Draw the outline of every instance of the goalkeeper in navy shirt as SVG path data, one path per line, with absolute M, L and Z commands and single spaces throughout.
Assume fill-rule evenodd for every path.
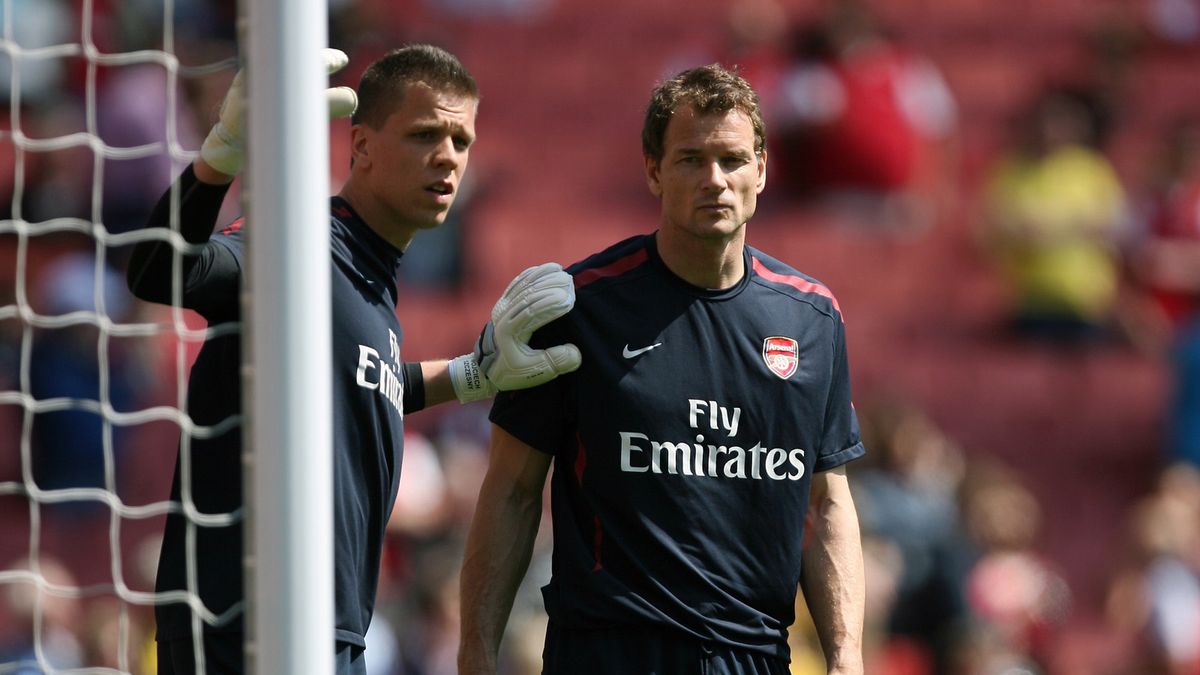
M 755 92 L 738 74 L 715 65 L 686 71 L 655 88 L 644 122 L 643 147 L 648 188 L 662 201 L 658 231 L 627 239 L 568 268 L 576 287 L 575 309 L 536 333 L 533 344 L 575 343 L 584 355 L 581 368 L 540 387 L 500 394 L 493 405 L 491 459 L 468 539 L 461 585 L 462 631 L 458 663 L 462 675 L 494 674 L 506 622 L 538 529 L 545 478 L 552 463 L 553 577 L 542 590 L 549 621 L 543 654 L 544 675 L 786 674 L 790 657 L 787 640 L 799 586 L 804 592 L 831 674 L 861 674 L 864 585 L 860 535 L 844 465 L 865 453 L 851 404 L 843 316 L 829 289 L 745 242 L 745 233 L 766 177 L 765 131 Z
M 352 169 L 342 191 L 331 199 L 335 562 L 336 660 L 338 673 L 365 672 L 364 639 L 373 610 L 386 524 L 396 496 L 402 461 L 404 415 L 447 400 L 474 401 L 494 395 L 496 389 L 539 384 L 579 366 L 579 353 L 571 344 L 535 351 L 522 341 L 539 327 L 569 310 L 575 298 L 570 276 L 553 263 L 528 269 L 506 289 L 473 352 L 448 361 L 406 363 L 401 359 L 402 331 L 397 318 L 396 267 L 416 232 L 442 224 L 460 186 L 473 140 L 479 95 L 474 79 L 453 55 L 430 45 L 412 45 L 389 53 L 367 68 L 356 91 L 344 87 L 327 90 L 331 116 L 354 115 L 351 133 Z M 186 410 L 201 432 L 180 440 L 188 452 L 177 463 L 170 499 L 178 502 L 186 492 L 207 520 L 195 525 L 196 587 L 188 586 L 188 521 L 181 512 L 168 515 L 156 583 L 157 593 L 191 591 L 217 619 L 208 620 L 177 597 L 156 606 L 159 673 L 193 673 L 202 660 L 208 673 L 235 673 L 244 671 L 242 504 L 242 430 L 234 418 L 241 412 L 240 335 L 227 325 L 240 320 L 239 293 L 245 261 L 241 221 L 212 233 L 226 190 L 242 165 L 242 75 L 236 77 L 199 157 L 178 181 L 180 233 L 193 247 L 183 252 L 181 271 L 174 268 L 174 249 L 165 238 L 139 243 L 131 256 L 127 280 L 132 291 L 143 300 L 171 303 L 175 276 L 182 273 L 182 306 L 202 314 L 214 331 L 204 343 L 191 372 Z M 171 191 L 167 191 L 151 217 L 150 228 L 170 227 Z M 330 73 L 347 63 L 341 51 L 325 50 Z

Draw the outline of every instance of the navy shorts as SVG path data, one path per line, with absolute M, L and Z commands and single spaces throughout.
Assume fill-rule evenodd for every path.
M 656 628 L 638 627 L 625 627 L 617 629 L 564 629 L 551 622 L 548 628 L 543 655 L 543 675 L 788 675 L 789 668 L 787 660 L 761 653 L 701 640 L 675 632 Z
M 205 672 L 209 675 L 240 675 L 246 671 L 243 641 L 243 635 L 239 633 L 206 634 L 203 638 Z M 159 641 L 157 645 L 158 675 L 195 675 L 197 658 L 190 637 L 176 640 Z M 366 664 L 362 647 L 342 642 L 336 642 L 335 673 L 339 675 L 366 675 Z

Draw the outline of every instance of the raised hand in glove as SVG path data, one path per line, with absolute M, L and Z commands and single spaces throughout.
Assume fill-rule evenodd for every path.
M 245 88 L 243 70 L 238 71 L 221 106 L 218 121 L 212 128 L 202 145 L 200 154 L 205 163 L 218 172 L 231 176 L 238 174 L 244 165 Z M 352 115 L 357 106 L 357 96 L 353 89 L 346 87 L 333 87 L 326 90 L 330 119 Z M 325 48 L 322 53 L 329 74 L 335 73 L 348 63 L 348 56 L 338 49 Z

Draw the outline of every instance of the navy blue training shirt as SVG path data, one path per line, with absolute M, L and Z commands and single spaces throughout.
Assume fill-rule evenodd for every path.
M 396 266 L 402 253 L 368 227 L 343 199 L 334 197 L 331 204 L 334 472 L 336 640 L 361 647 L 372 614 L 387 520 L 397 494 L 403 446 L 403 413 L 422 407 L 420 382 L 406 387 L 400 348 L 403 333 L 396 317 Z M 239 298 L 244 260 L 241 220 L 214 235 L 212 229 L 227 187 L 200 184 L 189 166 L 181 178 L 181 233 L 190 242 L 204 245 L 199 255 L 184 257 L 182 306 L 199 312 L 213 327 L 240 319 Z M 241 412 L 240 335 L 235 331 L 209 338 L 200 351 L 189 378 L 187 411 L 198 425 L 214 426 Z M 236 424 L 217 437 L 191 439 L 191 495 L 202 513 L 232 513 L 242 507 L 242 428 Z M 218 616 L 242 599 L 243 528 L 240 521 L 225 527 L 197 527 L 198 596 Z M 134 248 L 127 276 L 136 296 L 155 302 L 171 302 L 172 248 L 163 242 L 145 242 Z M 167 519 L 156 585 L 157 592 L 186 589 L 185 518 L 173 513 Z M 191 635 L 191 611 L 185 603 L 156 605 L 157 638 L 162 642 Z M 150 227 L 169 226 L 169 192 L 151 217 Z M 240 612 L 235 619 L 206 632 L 242 632 L 245 627 Z M 181 498 L 181 466 L 177 463 L 170 496 L 175 502 Z
M 492 421 L 535 449 L 553 455 L 552 500 L 554 543 L 552 580 L 542 591 L 551 622 L 571 628 L 658 626 L 717 643 L 788 659 L 787 628 L 793 621 L 811 476 L 861 456 L 864 452 L 851 403 L 842 316 L 834 296 L 821 284 L 751 247 L 745 249 L 746 275 L 730 289 L 708 290 L 692 286 L 671 273 L 659 258 L 653 234 L 630 238 L 569 268 L 578 291 L 574 310 L 535 334 L 536 347 L 572 341 L 583 351 L 582 368 L 536 389 L 500 393 L 491 412 Z

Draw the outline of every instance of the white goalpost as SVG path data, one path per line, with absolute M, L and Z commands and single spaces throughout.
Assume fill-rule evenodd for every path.
M 245 532 L 255 574 L 250 588 L 251 673 L 331 673 L 334 626 L 333 567 L 330 251 L 328 208 L 329 178 L 328 115 L 324 103 L 326 72 L 320 53 L 326 42 L 326 4 L 288 0 L 259 0 L 249 3 L 248 66 L 249 122 L 250 250 L 251 323 L 246 358 L 252 372 L 247 397 L 251 413 L 247 438 L 251 461 L 252 517 Z
M 176 0 L 162 0 L 161 48 L 109 53 L 93 40 L 98 11 L 96 1 L 1 0 L 0 79 L 8 81 L 8 124 L 0 126 L 1 195 L 11 193 L 11 208 L 0 220 L 0 674 L 37 672 L 145 673 L 153 662 L 153 605 L 170 601 L 188 604 L 194 637 L 245 612 L 248 673 L 331 673 L 334 635 L 331 368 L 328 120 L 324 96 L 327 3 L 263 0 L 242 2 L 241 59 L 248 86 L 248 164 L 243 183 L 248 262 L 241 323 L 201 328 L 179 307 L 182 290 L 177 271 L 168 319 L 117 316 L 112 293 L 129 293 L 110 278 L 110 251 L 151 239 L 168 242 L 175 250 L 175 269 L 190 246 L 178 232 L 179 194 L 173 194 L 172 232 L 113 231 L 105 220 L 105 172 L 112 162 L 167 157 L 160 191 L 196 154 L 180 140 L 179 82 L 233 69 L 232 59 L 182 65 L 175 53 Z M 198 529 L 245 521 L 246 602 L 218 615 L 199 600 L 194 561 L 189 561 L 188 590 L 160 594 L 136 577 L 154 573 L 129 537 L 172 512 L 186 516 L 190 552 Z M 242 331 L 245 414 L 206 428 L 188 415 L 186 391 L 190 349 L 204 339 L 234 331 Z M 164 139 L 133 145 L 108 143 L 98 126 L 107 70 L 147 66 L 158 68 L 167 86 L 144 95 L 165 97 Z M 234 513 L 202 514 L 192 501 L 188 484 L 192 440 L 216 436 L 241 425 L 244 439 L 244 508 Z M 173 462 L 178 447 L 183 476 L 181 500 L 140 503 L 123 494 L 118 470 L 122 432 L 157 425 L 176 431 L 155 451 L 159 463 Z M 57 450 L 34 430 L 56 414 L 80 414 L 95 426 L 95 481 L 84 484 L 42 484 L 38 467 Z M 83 128 L 36 135 L 21 90 L 42 84 L 37 66 L 68 63 L 78 69 Z M 90 151 L 90 193 L 65 195 L 83 202 L 90 216 L 41 217 L 25 210 L 35 169 L 52 172 L 51 154 Z M 115 392 L 122 383 L 111 360 L 116 342 L 170 344 L 172 365 L 142 364 L 156 380 L 174 382 L 173 404 L 129 408 Z M 39 393 L 37 350 L 48 335 L 70 330 L 92 336 L 80 349 L 96 367 L 94 393 Z M 91 303 L 61 309 L 45 303 L 39 285 L 53 284 L 55 272 L 38 267 L 69 249 L 89 260 L 80 293 Z M 43 44 L 27 40 L 34 11 L 50 8 L 77 13 L 70 36 Z M 71 518 L 47 518 L 48 511 L 79 506 L 104 512 L 77 541 L 51 529 Z M 103 605 L 103 624 L 79 608 Z M 167 494 L 171 476 L 160 474 L 156 493 Z M 102 550 L 71 550 L 94 541 L 108 542 Z M 56 555 L 45 552 L 49 541 L 57 541 Z M 10 154 L 12 171 L 2 171 Z

